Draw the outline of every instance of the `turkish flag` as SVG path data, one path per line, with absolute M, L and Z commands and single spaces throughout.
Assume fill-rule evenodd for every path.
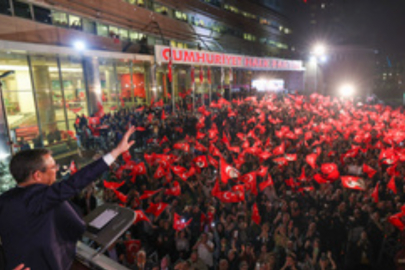
M 264 151 L 263 151 L 257 156 L 259 157 L 261 161 L 265 161 L 266 160 L 272 156 L 272 153 Z
M 176 174 L 183 173 L 187 171 L 184 167 L 180 166 L 171 166 L 171 170 Z
M 395 176 L 392 176 L 390 180 L 387 185 L 388 189 L 389 189 L 395 194 L 397 194 L 397 190 L 395 180 Z
M 363 179 L 359 177 L 351 176 L 341 176 L 341 180 L 344 187 L 351 189 L 360 190 L 364 191 L 365 189 L 365 184 Z
M 207 75 L 208 83 L 211 84 L 211 71 L 209 67 L 207 70 Z
M 184 229 L 191 223 L 192 219 L 191 217 L 187 222 L 186 222 L 184 218 L 183 218 L 179 215 L 176 213 L 174 213 L 173 224 L 173 229 L 177 231 L 182 231 Z
M 321 171 L 326 177 L 326 179 L 331 180 L 336 180 L 339 178 L 340 174 L 338 170 L 338 168 L 336 164 L 332 163 L 325 163 L 321 165 Z
M 164 106 L 163 99 L 161 99 L 161 100 L 155 103 L 154 106 L 155 107 L 163 107 Z
M 143 200 L 149 198 L 153 196 L 161 191 L 161 188 L 153 191 L 145 190 L 143 194 L 138 198 L 141 200 Z
M 113 190 L 113 191 L 118 199 L 123 203 L 126 204 L 127 202 L 127 196 L 118 191 L 114 189 Z
M 165 176 L 166 174 L 166 172 L 162 165 L 160 165 L 155 172 L 154 177 L 155 179 L 159 179 Z
M 77 172 L 77 168 L 74 160 L 72 160 L 69 167 L 70 175 L 72 175 L 76 173 Z
M 209 164 L 218 169 L 218 161 L 214 158 L 212 156 L 208 155 L 208 160 Z
M 131 159 L 132 158 L 130 152 L 128 151 L 124 151 L 126 152 L 122 153 L 122 157 L 125 162 L 128 163 Z
M 261 217 L 259 213 L 258 208 L 256 203 L 254 203 L 254 205 L 252 207 L 252 215 L 251 217 L 253 222 L 254 222 L 258 225 L 260 225 L 261 221 Z
M 160 146 L 164 143 L 169 142 L 169 140 L 166 135 L 161 139 L 160 143 L 159 141 L 159 146 Z
M 207 159 L 205 155 L 200 156 L 196 157 L 193 161 L 199 168 L 204 168 L 208 167 L 208 164 Z
M 395 214 L 389 217 L 388 220 L 390 223 L 401 231 L 403 231 L 405 227 L 405 225 L 403 221 L 402 222 L 403 214 L 401 212 L 396 214 Z
M 195 143 L 194 149 L 196 149 L 198 151 L 202 152 L 206 152 L 207 150 L 207 148 L 197 141 Z
M 318 155 L 314 153 L 310 154 L 306 156 L 306 161 L 314 170 L 317 167 L 316 162 L 316 158 L 317 160 Z
M 146 130 L 145 127 L 136 127 L 135 130 L 138 131 L 145 131 Z
M 190 73 L 191 80 L 191 84 L 194 84 L 195 79 L 194 68 L 192 65 Z
M 136 176 L 137 175 L 144 175 L 148 172 L 147 171 L 145 164 L 142 162 L 134 166 L 132 171 L 132 175 Z
M 275 147 L 273 151 L 273 155 L 277 156 L 278 155 L 283 155 L 285 151 L 285 143 L 283 142 L 282 144 L 277 147 Z
M 150 213 L 152 214 L 156 217 L 160 216 L 161 213 L 165 210 L 168 205 L 167 203 L 160 202 L 155 204 L 151 202 L 149 207 L 146 211 L 146 213 Z
M 141 221 L 145 221 L 150 222 L 149 218 L 146 216 L 142 210 L 134 210 L 135 214 L 136 214 L 135 219 L 133 223 L 134 224 L 135 224 Z
M 176 149 L 181 150 L 185 152 L 189 152 L 190 148 L 189 144 L 187 143 L 177 143 L 173 145 L 173 149 Z
M 259 184 L 259 187 L 260 191 L 263 191 L 266 187 L 270 186 L 274 186 L 274 183 L 270 174 L 269 174 L 267 178 L 268 179 L 264 181 Z
M 238 194 L 235 193 L 230 191 L 223 191 L 225 192 L 220 192 L 217 197 L 221 202 L 228 203 L 237 203 L 241 201 L 240 195 L 239 197 Z
M 240 175 L 239 171 L 225 162 L 225 161 L 221 156 L 220 165 L 220 177 L 222 182 L 226 184 L 227 184 L 229 179 L 239 177 Z
M 167 117 L 164 110 L 162 110 L 161 116 L 161 120 L 165 120 Z
M 212 144 L 211 144 L 209 148 L 209 152 L 214 156 L 216 156 L 222 158 L 222 156 L 219 150 Z
M 119 188 L 125 184 L 125 181 L 120 182 L 122 183 L 112 182 L 108 182 L 105 180 L 103 180 L 104 187 L 108 189 L 112 189 L 114 190 Z
M 203 139 L 206 135 L 206 134 L 198 132 L 197 133 L 196 139 L 199 140 Z
M 260 166 L 260 167 L 257 171 L 257 175 L 261 177 L 265 177 L 266 173 L 267 175 L 268 167 L 266 166 Z
M 363 164 L 363 173 L 366 173 L 370 179 L 371 178 L 375 175 L 375 174 L 377 171 L 371 167 L 366 164 Z
M 177 196 L 181 195 L 181 189 L 180 184 L 176 181 L 174 182 L 173 183 L 173 187 L 172 187 L 168 189 L 167 188 L 164 194 L 166 195 Z
M 371 195 L 374 199 L 374 202 L 377 203 L 378 203 L 379 199 L 378 188 L 379 190 L 379 183 L 377 183 Z
M 189 176 L 188 172 L 184 172 L 180 173 L 174 173 L 179 177 L 184 181 L 188 181 L 186 180 L 190 177 Z
M 215 181 L 215 184 L 211 191 L 211 195 L 215 197 L 218 197 L 221 193 L 219 182 L 220 181 Z
M 318 173 L 313 176 L 313 177 L 315 181 L 319 184 L 323 184 L 328 183 L 330 182 L 328 180 L 323 178 L 321 174 Z
M 306 168 L 302 167 L 301 172 L 301 174 L 297 179 L 304 182 L 305 180 L 306 182 L 307 178 L 305 174 L 305 169 Z
M 200 75 L 199 73 L 200 84 L 203 84 L 204 79 L 204 75 L 202 66 L 200 66 Z
M 251 193 L 257 196 L 258 194 L 257 187 L 256 172 L 250 172 L 252 173 L 248 173 L 240 177 L 240 181 L 241 181 L 245 184 L 246 190 L 252 191 L 251 192 Z
M 136 258 L 136 255 L 138 252 L 142 247 L 141 241 L 140 240 L 132 239 L 134 240 L 130 240 L 124 241 L 125 248 L 126 252 L 127 262 L 132 265 L 133 263 L 134 265 L 134 258 Z

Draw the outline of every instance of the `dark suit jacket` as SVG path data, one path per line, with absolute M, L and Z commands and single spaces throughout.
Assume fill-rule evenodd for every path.
M 0 196 L 0 234 L 6 257 L 6 269 L 12 269 L 21 263 L 33 270 L 48 270 L 70 269 L 74 259 L 76 242 L 85 231 L 85 224 L 69 204 L 67 200 L 79 192 L 109 168 L 102 158 L 81 169 L 68 179 L 49 186 L 41 184 L 37 184 L 24 187 L 17 187 L 12 189 Z

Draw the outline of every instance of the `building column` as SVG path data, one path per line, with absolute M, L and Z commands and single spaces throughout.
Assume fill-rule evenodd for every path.
M 100 79 L 99 66 L 98 57 L 89 57 L 85 56 L 87 57 L 83 57 L 83 67 L 85 79 L 86 93 L 88 105 L 89 115 L 92 115 L 98 111 L 97 105 L 99 101 L 102 105 L 102 93 Z
M 56 126 L 55 110 L 53 102 L 53 95 L 51 85 L 51 81 L 48 66 L 42 65 L 32 65 L 32 73 L 34 85 L 36 93 L 36 101 L 38 105 L 38 109 L 39 119 L 41 123 L 42 132 L 46 132 L 47 133 L 54 130 Z

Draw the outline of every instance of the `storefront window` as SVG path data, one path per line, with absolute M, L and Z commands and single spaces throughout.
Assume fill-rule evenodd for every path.
M 53 11 L 52 13 L 53 23 L 55 25 L 63 27 L 68 27 L 68 15 L 66 13 L 57 11 Z
M 62 90 L 60 83 L 59 70 L 57 65 L 57 61 L 55 56 L 34 55 L 30 56 L 32 69 L 32 76 L 35 89 L 39 117 L 43 136 L 44 145 L 50 145 L 61 142 L 67 136 L 65 117 L 65 104 L 63 100 Z M 63 73 L 70 72 L 70 70 L 62 70 Z M 60 122 L 61 129 L 57 126 Z
M 105 37 L 109 37 L 108 26 L 104 24 L 98 23 L 97 24 L 97 35 Z
M 119 96 L 120 102 L 124 102 L 125 107 L 126 106 L 130 106 L 133 104 L 134 100 L 133 91 L 131 91 L 132 87 L 132 81 L 129 63 L 129 61 L 125 60 L 118 60 L 116 63 L 117 76 L 118 82 L 119 92 Z
M 100 58 L 99 63 L 100 81 L 102 92 L 102 100 L 105 113 L 106 112 L 112 111 L 116 110 L 120 100 L 119 99 L 118 83 L 117 79 L 114 65 L 114 61 L 110 59 Z
M 15 16 L 28 19 L 32 19 L 32 16 L 29 4 L 23 2 L 17 1 L 13 1 L 13 4 Z
M 36 112 L 30 74 L 26 55 L 13 53 L 11 54 L 0 52 L 0 73 L 3 74 L 1 80 L 6 114 L 10 131 L 10 134 L 14 142 L 18 143 L 23 137 L 25 141 L 29 142 L 31 147 L 33 147 L 32 139 L 36 137 L 39 133 L 37 122 Z
M 245 40 L 252 41 L 252 42 L 256 41 L 256 36 L 252 35 L 253 34 L 244 33 L 243 37 Z
M 136 62 L 134 61 L 132 65 L 132 79 L 134 96 L 136 100 L 136 104 L 143 103 L 146 99 L 146 94 L 145 73 L 145 68 L 143 63 L 141 62 Z
M 70 28 L 77 30 L 82 30 L 82 27 L 81 18 L 73 15 L 69 15 L 69 24 Z
M 69 130 L 74 130 L 73 124 L 74 124 L 77 115 L 88 115 L 88 107 L 82 65 L 82 61 L 80 57 L 74 56 L 61 56 L 60 59 L 64 92 L 65 99 L 68 119 Z

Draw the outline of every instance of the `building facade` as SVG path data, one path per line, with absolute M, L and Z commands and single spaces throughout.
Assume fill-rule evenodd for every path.
M 146 0 L 85 1 L 45 0 L 32 1 L 0 0 L 0 51 L 1 117 L 0 160 L 6 160 L 14 152 L 27 142 L 30 148 L 44 146 L 51 149 L 56 156 L 75 152 L 76 147 L 74 125 L 77 115 L 92 115 L 102 105 L 106 113 L 122 107 L 130 107 L 147 103 L 154 99 L 166 98 L 169 91 L 173 94 L 173 101 L 179 98 L 179 93 L 191 89 L 198 94 L 220 91 L 227 87 L 231 91 L 236 86 L 249 88 L 255 78 L 282 78 L 291 89 L 303 90 L 303 68 L 301 62 L 290 60 L 294 55 L 294 47 L 290 40 L 292 30 L 288 19 L 282 14 L 282 7 L 278 1 L 255 2 L 230 0 L 226 1 L 206 0 L 175 1 L 171 0 L 154 1 Z M 239 66 L 224 62 L 213 64 L 205 62 L 172 62 L 173 82 L 168 81 L 168 61 L 157 61 L 155 48 L 165 46 L 173 50 L 183 50 L 187 53 L 212 53 L 225 58 L 235 55 L 248 59 Z M 72 46 L 78 42 L 85 48 L 77 49 Z

